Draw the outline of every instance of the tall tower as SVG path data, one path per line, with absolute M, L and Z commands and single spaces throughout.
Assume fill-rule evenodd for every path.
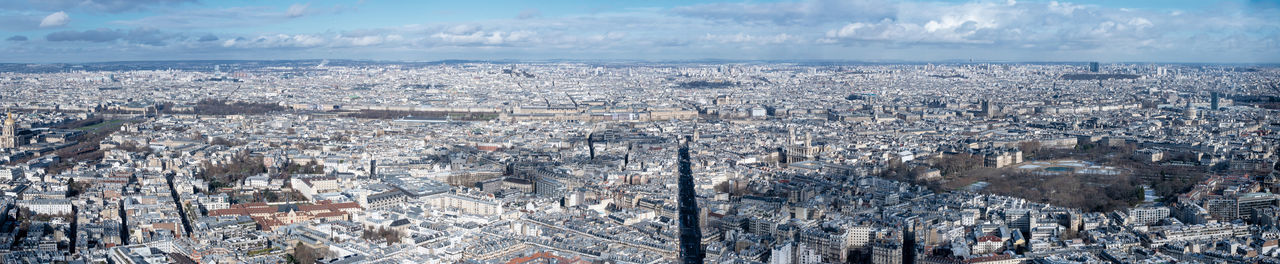
M 1193 107 L 1190 101 L 1188 100 L 1185 105 L 1184 112 L 1185 119 L 1192 120 L 1196 119 L 1197 114 L 1197 110 Z
M 705 251 L 701 244 L 702 238 L 696 196 L 691 168 L 691 164 L 688 143 L 690 139 L 686 137 L 683 141 L 678 151 L 678 168 L 679 172 L 678 187 L 679 224 L 680 236 L 680 257 L 682 263 L 691 264 L 699 264 L 704 263 Z
M 804 144 L 805 149 L 806 147 L 806 151 L 807 153 L 808 149 L 812 147 L 812 132 L 807 132 Z
M 786 145 L 789 147 L 795 144 L 796 140 L 795 129 L 793 126 L 788 126 L 788 138 L 789 138 Z
M 1211 92 L 1211 102 L 1210 100 L 1211 107 L 1210 111 L 1215 111 L 1219 109 L 1220 105 L 1220 97 L 1218 93 L 1219 92 Z
M 981 110 L 983 115 L 987 117 L 991 117 L 995 116 L 996 109 L 995 108 L 990 101 L 991 100 L 984 100 L 982 101 L 981 102 Z

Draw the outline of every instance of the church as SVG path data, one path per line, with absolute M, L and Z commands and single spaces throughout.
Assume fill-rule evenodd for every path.
M 0 148 L 16 148 L 22 146 L 26 142 L 25 135 L 21 135 L 19 134 L 17 122 L 14 114 L 10 113 L 6 117 L 4 124 L 3 131 L 0 135 Z

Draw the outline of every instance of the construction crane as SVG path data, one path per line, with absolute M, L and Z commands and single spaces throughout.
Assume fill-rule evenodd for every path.
M 237 87 L 230 93 L 226 94 L 222 99 L 223 102 L 228 101 L 230 96 L 237 93 L 240 89 L 241 91 L 242 85 L 237 85 Z

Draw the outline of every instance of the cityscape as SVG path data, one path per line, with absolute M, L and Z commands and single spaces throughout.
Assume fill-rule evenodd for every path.
M 460 30 L 446 21 L 459 14 L 437 12 L 423 24 L 364 32 L 378 43 L 348 45 L 349 32 L 305 46 L 293 26 L 354 22 L 362 14 L 392 14 L 374 1 L 287 3 L 277 7 L 225 6 L 223 2 L 109 1 L 0 3 L 0 34 L 8 34 L 0 60 L 0 263 L 800 263 L 955 264 L 1062 263 L 1280 263 L 1280 22 L 1257 20 L 1280 13 L 1271 3 L 1225 2 L 1226 13 L 1194 3 L 1170 3 L 1163 7 L 1016 1 L 960 3 L 852 1 L 620 4 L 577 14 L 579 3 L 541 9 L 509 7 L 512 18 L 476 18 L 477 28 Z M 1008 34 L 1040 35 L 995 19 L 1016 8 L 1125 20 L 1132 34 L 1070 35 L 1093 39 L 1046 48 L 1045 39 L 1013 40 Z M 670 53 L 651 31 L 610 24 L 581 25 L 585 31 L 612 31 L 584 44 L 552 41 L 544 36 L 578 37 L 494 27 L 495 23 L 540 25 L 599 19 L 666 28 L 669 21 L 689 22 L 688 28 L 669 32 L 690 51 Z M 722 32 L 698 32 L 712 23 L 755 32 L 737 36 L 752 43 L 771 31 L 838 26 L 758 44 L 701 46 Z M 908 7 L 993 11 L 974 17 L 943 16 L 928 26 L 907 26 L 920 18 Z M 1189 15 L 1211 24 L 1229 17 L 1242 21 L 1238 27 L 1177 27 Z M 455 39 L 445 34 L 507 39 L 447 44 L 422 40 Z M 960 35 L 928 35 L 952 28 L 980 27 Z M 1131 37 L 1168 43 L 1134 48 Z M 272 22 L 279 27 L 231 23 L 236 19 Z M 856 33 L 878 27 L 887 41 Z M 278 31 L 284 40 L 248 35 Z M 1256 41 L 1214 41 L 1220 34 Z M 164 21 L 127 30 L 118 25 Z

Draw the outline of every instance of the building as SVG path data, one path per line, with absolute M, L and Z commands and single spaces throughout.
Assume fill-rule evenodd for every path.
M 1210 108 L 1211 111 L 1215 111 L 1219 109 L 1220 107 L 1220 97 L 1218 93 L 1219 92 L 1211 92 Z
M 997 106 L 993 105 L 989 100 L 981 100 L 981 112 L 980 114 L 986 117 L 993 117 L 997 115 L 998 111 Z
M 1250 220 L 1255 210 L 1275 206 L 1280 206 L 1280 195 L 1265 193 L 1249 193 L 1245 194 L 1216 196 L 1204 200 L 1204 208 L 1216 219 L 1220 221 L 1229 221 L 1239 219 Z
M 53 215 L 72 214 L 72 205 L 71 200 L 63 198 L 65 199 L 45 199 L 23 200 L 16 201 L 16 205 L 20 208 L 25 208 L 37 214 L 46 215 Z
M 1139 161 L 1146 162 L 1157 162 L 1163 160 L 1164 156 L 1164 152 L 1160 150 L 1147 148 L 1148 149 L 1140 149 L 1135 151 L 1134 155 L 1134 159 Z
M 310 200 L 314 201 L 316 195 L 322 193 L 335 192 L 340 190 L 336 177 L 323 176 L 321 177 L 295 177 L 290 180 L 292 188 L 296 190 Z
M 403 192 L 397 189 L 394 189 L 368 196 L 366 200 L 369 209 L 379 209 L 399 205 L 408 201 L 408 196 Z
M 873 230 L 872 227 L 866 226 L 855 226 L 846 229 L 846 235 L 845 239 L 846 245 L 849 249 L 861 249 L 868 245 L 871 239 Z
M 894 242 L 883 242 L 881 243 L 875 243 L 872 247 L 872 263 L 877 264 L 901 264 L 903 259 L 902 245 Z
M 502 207 L 498 200 L 494 199 L 493 195 L 476 191 L 469 192 L 463 191 L 455 192 L 438 195 L 428 198 L 427 203 L 436 207 L 453 209 L 467 214 L 484 215 L 498 215 L 502 213 Z
M 336 220 L 350 220 L 350 214 L 363 211 L 356 202 L 335 203 L 328 201 L 323 201 L 315 204 L 299 204 L 269 205 L 265 203 L 256 203 L 236 204 L 227 209 L 213 210 L 207 214 L 212 217 L 229 216 L 248 216 L 252 218 L 261 230 L 273 230 L 278 227 L 315 219 Z
M 9 112 L 3 124 L 3 131 L 0 135 L 0 148 L 18 148 L 22 143 L 17 132 L 17 127 L 15 115 Z
M 535 180 L 535 193 L 540 196 L 549 197 L 557 197 L 562 195 L 566 189 L 566 185 L 553 177 L 541 176 Z
M 1090 62 L 1089 65 L 1089 71 L 1095 73 L 1099 72 L 1100 71 L 1100 67 L 1099 62 Z
M 1252 220 L 1255 211 L 1259 209 L 1275 206 L 1280 206 L 1280 195 L 1265 193 L 1249 193 L 1238 196 L 1236 204 L 1237 211 L 1236 215 L 1241 219 L 1248 221 Z
M 794 252 L 794 243 L 790 242 L 785 243 L 779 243 L 774 246 L 772 250 L 770 255 L 769 264 L 790 264 L 794 262 L 793 259 L 795 255 Z
M 1017 149 L 991 149 L 983 151 L 984 161 L 984 167 L 1000 168 L 1014 164 L 1021 163 L 1023 159 L 1022 151 Z
M 1125 220 L 1127 224 L 1136 225 L 1149 225 L 1155 223 L 1157 223 L 1162 220 L 1169 217 L 1170 211 L 1168 207 L 1160 206 L 1148 206 L 1144 207 L 1138 207 L 1129 209 Z
M 813 264 L 826 263 L 820 253 L 809 245 L 804 243 L 800 243 L 796 248 L 795 255 L 795 263 L 800 264 Z
M 1157 230 L 1153 230 L 1154 235 L 1151 239 L 1151 245 L 1160 246 L 1173 241 L 1187 241 L 1211 239 L 1220 239 L 1234 237 L 1241 237 L 1250 235 L 1248 225 L 1229 223 L 1214 223 L 1216 224 L 1193 225 L 1180 225 L 1161 228 Z
M 228 194 L 223 193 L 211 195 L 202 195 L 197 198 L 198 203 L 203 207 L 205 211 L 211 211 L 216 210 L 225 209 L 230 207 Z
M 1192 105 L 1190 101 L 1185 102 L 1184 111 L 1184 117 L 1188 120 L 1195 120 L 1197 117 L 1197 113 L 1198 115 L 1196 108 Z

